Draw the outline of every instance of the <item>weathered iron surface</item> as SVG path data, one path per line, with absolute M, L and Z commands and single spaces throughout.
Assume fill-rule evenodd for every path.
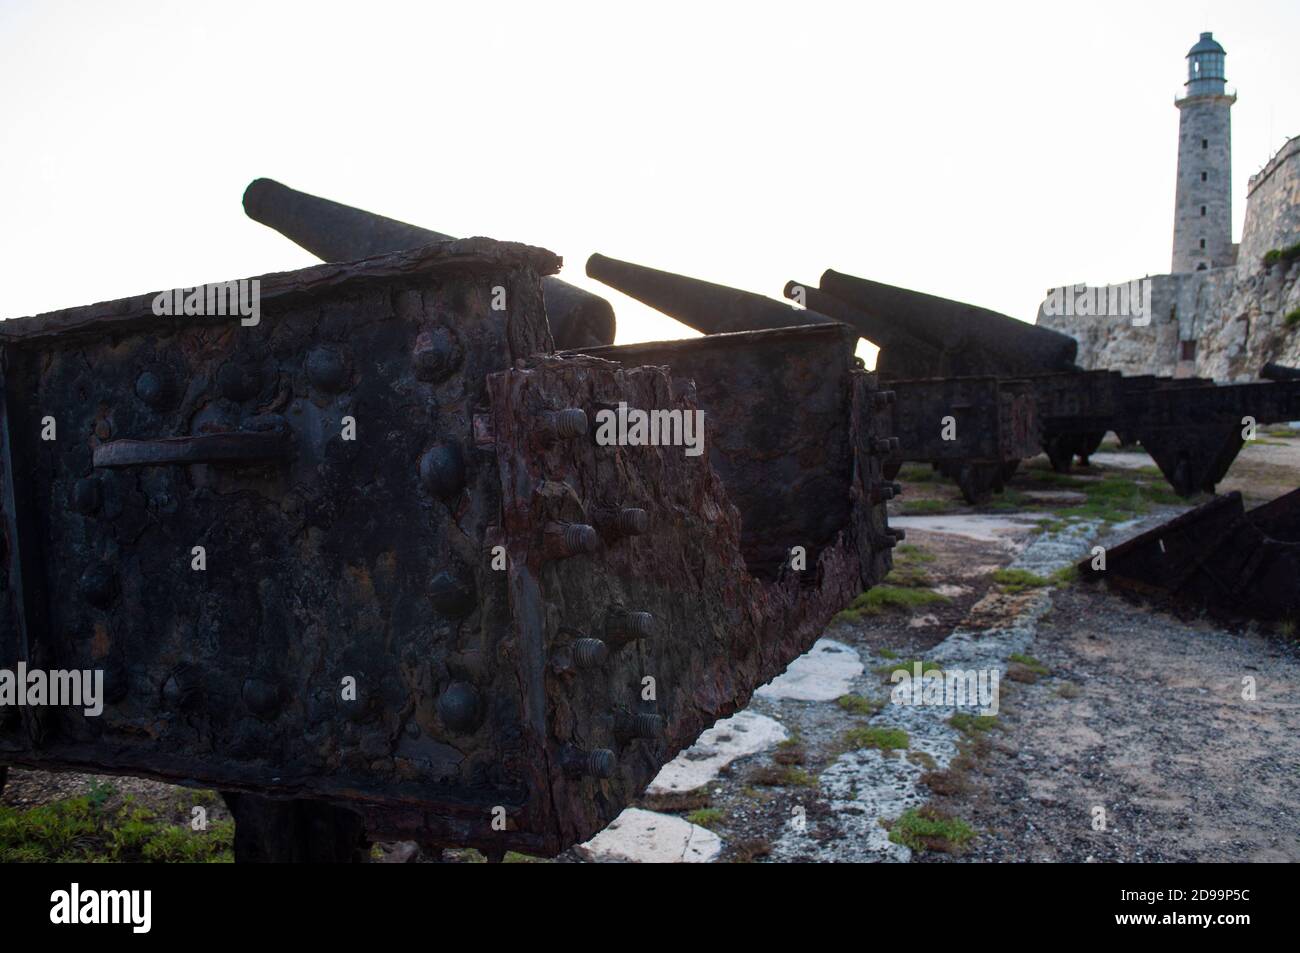
M 346 262 L 454 239 L 449 236 L 289 188 L 273 180 L 263 178 L 252 181 L 244 193 L 244 208 L 249 217 L 272 228 L 326 262 Z M 574 348 L 612 343 L 615 336 L 615 315 L 608 301 L 550 275 L 543 279 L 544 298 L 551 331 L 559 348 Z
M 559 262 L 542 250 L 475 239 L 262 278 L 261 324 L 245 329 L 235 318 L 154 317 L 147 296 L 1 324 L 4 517 L 0 665 L 105 672 L 106 708 L 98 718 L 70 708 L 0 708 L 0 763 L 142 775 L 221 789 L 236 812 L 244 858 L 335 859 L 355 848 L 356 832 L 549 855 L 592 835 L 635 798 L 664 763 L 809 648 L 834 613 L 888 570 L 892 543 L 879 490 L 887 441 L 872 378 L 855 366 L 852 337 L 839 328 L 739 335 L 733 362 L 714 341 L 659 344 L 669 366 L 634 366 L 649 354 L 551 356 L 540 278 Z M 705 454 L 691 457 L 682 445 L 601 444 L 594 438 L 599 411 L 620 406 L 687 414 L 704 405 Z M 793 445 L 765 460 L 745 449 L 764 426 L 784 432 Z M 729 379 L 699 398 L 687 370 Z M 777 507 L 781 485 L 817 499 Z M 806 568 L 779 562 L 795 547 L 807 548 Z M 758 386 L 785 394 L 790 406 L 764 404 Z M 268 855 L 262 829 L 288 830 Z M 505 287 L 510 308 L 493 310 L 493 288 Z M 330 843 L 310 844 L 310 829 L 327 829 Z M 49 417 L 58 436 L 40 439 Z
M 812 563 L 856 518 L 868 520 L 854 528 L 854 536 L 867 547 L 860 553 L 872 584 L 882 577 L 880 559 L 893 541 L 884 524 L 884 509 L 858 505 L 839 489 L 845 485 L 862 486 L 867 496 L 883 503 L 887 486 L 877 471 L 854 473 L 868 459 L 886 460 L 894 447 L 888 410 L 894 395 L 876 390 L 875 375 L 865 374 L 852 357 L 857 335 L 838 323 L 757 332 L 718 334 L 699 339 L 616 346 L 582 352 L 629 365 L 665 365 L 681 387 L 692 381 L 700 404 L 712 422 L 713 437 L 707 452 L 742 514 L 742 548 L 749 571 L 763 578 L 775 578 L 789 559 L 790 546 L 802 545 Z M 850 434 L 851 406 L 864 400 L 866 415 Z
M 823 324 L 831 322 L 831 318 L 757 294 L 612 258 L 597 253 L 590 256 L 585 267 L 588 275 L 706 334 L 777 329 L 806 324 Z
M 1039 453 L 1039 424 L 1033 389 L 1024 381 L 993 378 L 961 377 L 945 379 L 893 380 L 887 385 L 897 397 L 892 406 L 892 429 L 900 444 L 891 456 L 888 474 L 892 476 L 903 462 L 930 463 L 957 483 L 965 498 L 974 504 L 1003 489 L 1003 484 L 1020 460 Z
M 1078 343 L 1067 335 L 982 308 L 829 270 L 821 276 L 820 289 L 876 321 L 888 323 L 945 355 L 950 365 L 942 371 L 946 376 L 1013 375 L 1073 370 Z
M 1279 621 L 1300 619 L 1300 489 L 1250 511 L 1245 511 L 1240 493 L 1228 493 L 1105 552 L 1105 568 L 1094 568 L 1095 556 L 1078 563 L 1083 580 L 1104 582 L 1126 593 L 1198 611 L 1208 611 L 1218 615 Z
M 855 328 L 867 340 L 879 348 L 875 370 L 885 380 L 916 379 L 932 379 L 948 376 L 959 376 L 949 372 L 949 353 L 935 347 L 879 316 L 862 311 L 819 289 L 793 280 L 785 285 L 784 293 L 789 298 L 803 301 L 809 309 Z
M 329 265 L 261 279 L 262 323 L 247 329 L 231 318 L 155 317 L 149 296 L 0 324 L 5 376 L 6 590 L 11 605 L 0 621 L 0 660 L 46 669 L 102 669 L 109 703 L 99 719 L 63 708 L 26 708 L 0 732 L 0 760 L 141 774 L 275 796 L 334 800 L 458 798 L 464 790 L 505 785 L 494 767 L 457 750 L 437 707 L 487 623 L 479 605 L 481 540 L 499 512 L 496 468 L 472 457 L 472 418 L 487 401 L 486 374 L 550 347 L 537 275 L 559 265 L 550 252 L 471 239 L 350 265 Z M 218 461 L 209 445 L 264 434 L 269 420 L 292 448 L 290 457 Z M 444 445 L 464 451 L 464 472 L 436 497 L 421 477 L 421 457 Z M 501 738 L 519 734 L 522 714 L 506 705 L 485 708 L 483 719 Z M 142 399 L 137 385 L 145 374 L 167 382 L 164 401 Z M 123 440 L 180 449 L 122 459 Z M 327 351 L 350 369 L 342 382 L 317 372 Z M 506 287 L 512 310 L 492 311 L 492 287 Z M 356 679 L 356 702 L 342 698 L 343 678 Z M 45 417 L 57 424 L 56 440 L 39 439 Z M 206 568 L 193 569 L 195 546 L 204 547 Z M 355 422 L 357 440 L 343 439 L 348 418 Z M 511 676 L 499 672 L 496 683 L 514 690 Z
M 1261 370 L 1260 377 L 1265 380 L 1279 381 L 1294 380 L 1300 380 L 1300 368 L 1289 367 L 1273 362 L 1267 362 Z
M 742 329 L 838 322 L 882 345 L 881 360 L 894 370 L 904 366 L 928 374 L 922 379 L 889 378 L 891 384 L 906 380 L 906 388 L 893 388 L 891 437 L 895 440 L 884 470 L 890 480 L 904 461 L 930 462 L 952 476 L 972 502 L 984 499 L 997 488 L 1013 462 L 1038 452 L 1038 437 L 1033 404 L 1023 384 L 991 378 L 965 378 L 947 381 L 930 375 L 943 373 L 939 350 L 874 315 L 868 315 L 823 292 L 791 283 L 786 289 L 787 296 L 804 302 L 807 308 L 795 308 L 755 294 L 593 254 L 587 263 L 588 274 L 696 329 L 711 335 Z M 721 372 L 714 366 L 695 379 L 716 379 Z M 752 445 L 763 446 L 761 431 Z M 955 427 L 944 425 L 951 418 Z
M 1127 406 L 1112 429 L 1121 429 L 1133 435 L 1150 454 L 1176 492 L 1184 496 L 1214 491 L 1244 444 L 1246 435 L 1258 425 L 1300 419 L 1300 381 L 1216 385 L 1210 382 L 1195 381 L 1188 384 L 1174 383 L 1126 393 Z

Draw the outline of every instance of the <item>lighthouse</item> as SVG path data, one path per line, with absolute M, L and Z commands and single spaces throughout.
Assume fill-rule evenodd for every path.
M 1172 272 L 1176 274 L 1229 266 L 1235 263 L 1235 250 L 1232 242 L 1230 110 L 1237 96 L 1226 91 L 1225 49 L 1206 31 L 1187 54 L 1188 74 L 1184 95 L 1175 102 L 1180 114 Z

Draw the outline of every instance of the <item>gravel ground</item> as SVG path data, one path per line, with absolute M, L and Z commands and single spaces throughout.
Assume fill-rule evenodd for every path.
M 983 832 L 964 855 L 926 854 L 926 859 L 981 861 L 1300 861 L 1300 810 L 1293 795 L 1300 776 L 1300 662 L 1294 649 L 1259 634 L 1233 632 L 1209 623 L 1188 624 L 1122 601 L 1102 591 L 1077 586 L 1055 592 L 1051 611 L 1040 623 L 1032 652 L 1051 674 L 1003 695 L 1002 732 L 993 732 L 967 776 L 968 790 L 935 802 Z M 1097 807 L 1105 810 L 1105 830 L 1094 830 Z M 1242 698 L 1247 679 L 1254 679 L 1255 699 Z

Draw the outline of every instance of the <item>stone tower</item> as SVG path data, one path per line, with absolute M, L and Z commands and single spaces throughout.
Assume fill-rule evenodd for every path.
M 1176 101 L 1180 119 L 1172 272 L 1176 274 L 1234 265 L 1235 252 L 1232 242 L 1231 189 L 1230 109 L 1237 97 L 1225 91 L 1224 48 L 1206 31 L 1187 54 L 1188 72 L 1185 95 Z

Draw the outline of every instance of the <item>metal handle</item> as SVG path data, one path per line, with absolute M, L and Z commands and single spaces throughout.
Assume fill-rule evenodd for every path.
M 226 463 L 263 463 L 284 460 L 289 456 L 290 450 L 286 432 L 278 430 L 218 433 L 144 440 L 126 439 L 111 441 L 95 448 L 93 454 L 93 465 L 98 468 L 118 468 L 183 464 Z

